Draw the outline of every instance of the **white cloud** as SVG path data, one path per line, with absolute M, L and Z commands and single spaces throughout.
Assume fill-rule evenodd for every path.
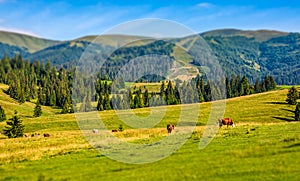
M 197 6 L 203 8 L 207 8 L 207 9 L 215 7 L 215 5 L 207 2 L 203 2 L 198 4 L 197 5 Z

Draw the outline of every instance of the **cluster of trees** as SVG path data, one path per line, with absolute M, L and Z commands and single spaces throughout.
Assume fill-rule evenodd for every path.
M 228 77 L 226 78 L 226 82 L 227 98 L 235 97 L 240 96 L 248 95 L 250 94 L 264 92 L 272 90 L 276 88 L 276 82 L 275 82 L 273 77 L 271 76 L 265 76 L 265 77 L 260 83 L 258 79 L 257 78 L 254 85 L 250 85 L 250 84 L 247 77 L 243 75 L 242 79 L 239 75 L 237 76 L 232 75 L 230 81 Z
M 23 59 L 20 55 L 16 55 L 12 58 L 5 56 L 0 62 L 0 82 L 4 83 L 9 85 L 7 92 L 11 97 L 17 100 L 21 103 L 23 103 L 26 101 L 30 101 L 33 99 L 37 99 L 40 105 L 51 106 L 56 106 L 62 108 L 62 113 L 71 113 L 75 111 L 73 109 L 71 95 L 72 83 L 74 76 L 74 70 L 68 71 L 62 68 L 58 70 L 48 62 L 45 66 L 42 62 L 42 65 L 39 61 L 35 61 L 31 63 L 27 60 L 23 60 Z
M 151 106 L 170 105 L 206 102 L 226 98 L 222 93 L 222 90 L 216 85 L 212 86 L 214 83 L 210 81 L 205 81 L 205 77 L 199 75 L 192 80 L 181 83 L 180 82 L 162 81 L 159 92 L 151 92 L 150 94 L 146 87 L 132 88 L 126 88 L 123 80 L 115 82 L 113 85 L 109 85 L 99 77 L 96 80 L 96 84 L 95 86 L 96 90 L 97 110 L 102 111 L 102 110 L 119 109 L 131 109 L 147 107 Z M 276 84 L 272 76 L 266 76 L 260 83 L 257 79 L 256 84 L 251 86 L 246 76 L 241 77 L 232 75 L 230 79 L 226 77 L 226 96 L 228 98 L 246 95 L 268 91 L 276 88 Z M 118 91 L 111 91 L 112 89 Z

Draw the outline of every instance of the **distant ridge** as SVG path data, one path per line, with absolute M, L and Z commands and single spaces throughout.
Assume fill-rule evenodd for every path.
M 214 30 L 201 33 L 202 36 L 219 36 L 223 37 L 236 36 L 244 36 L 248 38 L 254 38 L 258 41 L 261 42 L 266 41 L 272 38 L 283 36 L 285 36 L 289 34 L 288 32 L 284 32 L 273 30 L 248 30 L 230 29 L 221 29 L 217 30 Z
M 227 29 L 221 29 L 204 32 L 200 34 L 210 47 L 226 74 L 245 75 L 249 78 L 252 83 L 257 78 L 262 78 L 266 75 L 272 75 L 278 84 L 300 84 L 300 33 L 293 33 L 270 30 L 249 30 Z M 130 35 L 116 35 L 118 34 L 99 36 L 86 36 L 71 40 L 61 41 L 49 40 L 21 34 L 0 31 L 0 57 L 6 55 L 11 57 L 17 54 L 21 54 L 23 58 L 31 61 L 36 60 L 43 62 L 50 61 L 56 66 L 72 67 L 76 64 L 87 47 L 91 45 L 97 47 L 91 51 L 98 55 L 92 59 L 102 60 L 106 57 L 101 57 L 101 52 L 110 51 L 114 51 L 122 47 L 122 51 L 117 59 L 119 62 L 112 59 L 108 67 L 111 70 L 121 66 L 132 57 L 142 56 L 145 55 L 140 47 L 157 41 L 150 37 L 145 37 Z M 199 73 L 199 69 L 207 67 L 201 67 L 201 59 L 195 59 L 187 52 L 178 47 L 187 46 L 192 42 L 194 35 L 185 37 L 170 39 L 174 43 L 178 45 L 173 47 L 171 55 L 175 60 L 185 67 L 190 77 L 194 76 Z M 184 77 L 186 73 L 179 76 Z
M 17 46 L 31 53 L 37 51 L 41 50 L 47 47 L 52 46 L 58 43 L 60 43 L 60 41 L 50 40 L 36 37 L 28 35 L 13 32 L 1 31 L 0 32 L 0 42 L 4 44 L 7 44 L 13 46 Z

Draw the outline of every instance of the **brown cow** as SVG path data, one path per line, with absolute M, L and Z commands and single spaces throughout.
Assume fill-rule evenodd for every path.
M 46 133 L 44 133 L 43 136 L 46 137 L 50 137 L 50 134 Z
M 167 126 L 168 134 L 172 134 L 171 133 L 175 128 L 175 126 L 171 124 L 168 124 Z
M 218 119 L 218 121 L 220 129 L 223 125 L 227 125 L 227 128 L 230 124 L 232 127 L 235 127 L 233 120 L 230 118 L 222 118 Z
M 118 132 L 118 130 L 112 130 L 112 132 Z

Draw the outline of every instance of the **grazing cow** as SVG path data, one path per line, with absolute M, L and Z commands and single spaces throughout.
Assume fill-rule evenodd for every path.
M 112 132 L 118 132 L 118 130 L 112 130 Z
M 220 129 L 223 125 L 227 125 L 227 128 L 230 124 L 232 127 L 235 127 L 233 120 L 230 118 L 222 118 L 218 119 L 218 121 Z
M 50 134 L 46 133 L 44 133 L 43 136 L 46 137 L 50 137 Z
M 92 132 L 96 134 L 100 133 L 99 132 L 99 130 L 97 129 L 93 129 Z
M 168 124 L 167 126 L 168 134 L 172 134 L 171 133 L 175 128 L 175 126 L 171 124 Z

